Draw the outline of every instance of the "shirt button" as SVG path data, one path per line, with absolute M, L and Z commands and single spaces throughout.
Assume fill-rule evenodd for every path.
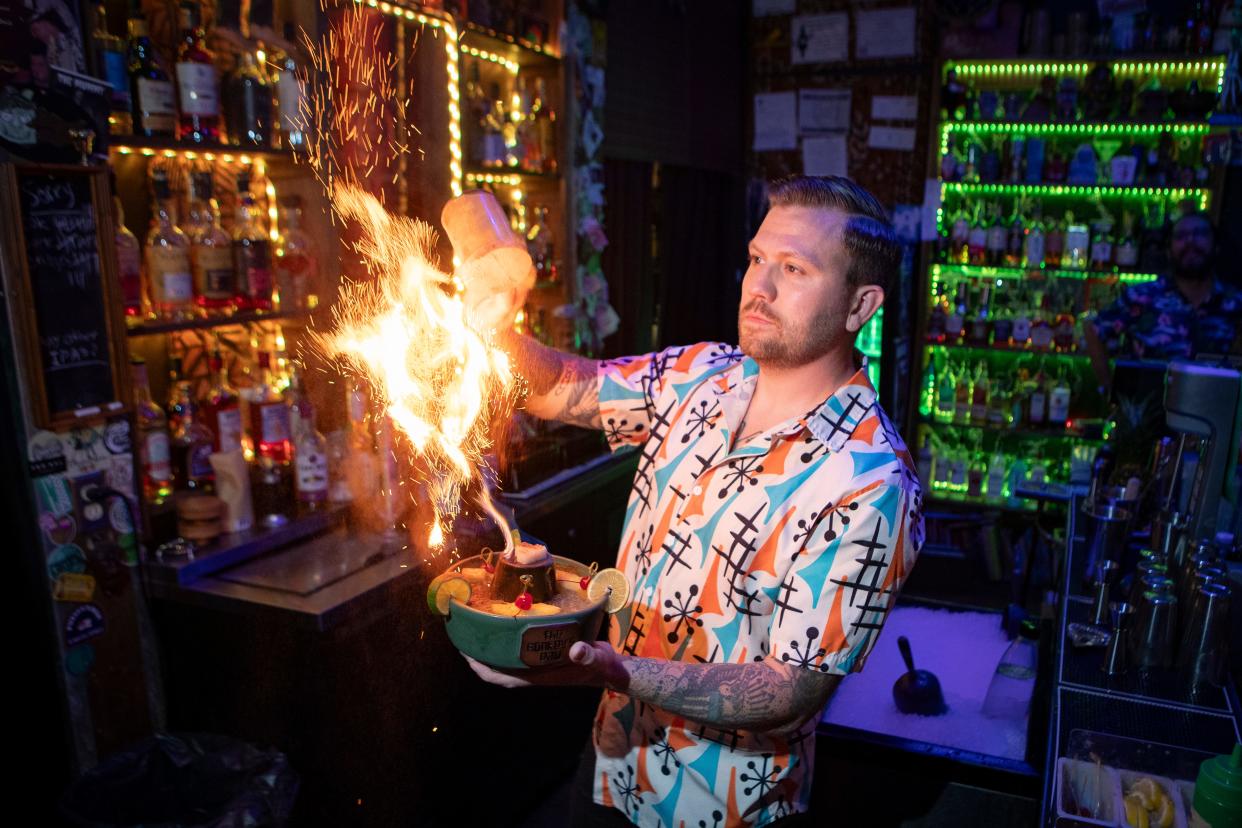
M 698 496 L 702 494 L 702 487 L 697 485 L 692 489 L 692 493 L 694 496 Z

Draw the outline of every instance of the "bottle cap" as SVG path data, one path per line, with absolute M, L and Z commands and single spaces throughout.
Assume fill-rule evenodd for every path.
M 1195 787 L 1193 806 L 1195 813 L 1211 826 L 1242 826 L 1242 742 L 1235 745 L 1231 755 L 1220 755 L 1206 760 L 1201 764 Z

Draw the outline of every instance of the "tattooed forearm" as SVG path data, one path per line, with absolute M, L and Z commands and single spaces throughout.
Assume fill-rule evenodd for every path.
M 602 428 L 597 383 L 598 362 L 557 351 L 541 344 L 529 337 L 515 334 L 503 336 L 499 343 L 513 359 L 517 373 L 524 377 L 529 385 L 529 394 L 525 407 L 531 414 L 544 419 L 552 419 L 589 428 Z
M 798 727 L 821 708 L 839 681 L 839 676 L 817 673 L 771 659 L 743 664 L 700 664 L 663 661 L 645 658 L 625 657 L 622 662 L 629 676 L 628 685 L 613 688 L 667 711 L 714 727 L 769 732 L 786 730 Z

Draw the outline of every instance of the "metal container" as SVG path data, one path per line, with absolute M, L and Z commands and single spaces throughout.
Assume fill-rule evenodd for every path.
M 1177 671 L 1183 679 L 1193 686 L 1205 684 L 1223 685 L 1227 662 L 1229 611 L 1232 589 L 1228 583 L 1213 581 L 1199 587 L 1193 597 L 1179 645 L 1176 662 Z
M 1149 590 L 1143 594 L 1142 605 L 1137 609 L 1133 640 L 1134 664 L 1141 669 L 1170 667 L 1173 663 L 1174 648 L 1176 641 L 1177 599 L 1169 590 Z
M 1083 581 L 1090 586 L 1096 580 L 1101 562 L 1105 560 L 1120 561 L 1123 552 L 1132 514 L 1126 509 L 1112 505 L 1096 505 L 1084 507 L 1085 524 L 1087 541 Z
M 1124 674 L 1127 668 L 1127 656 L 1129 628 L 1133 614 L 1133 608 L 1125 602 L 1115 602 L 1109 606 L 1112 625 L 1112 636 L 1101 668 L 1107 675 L 1119 675 Z

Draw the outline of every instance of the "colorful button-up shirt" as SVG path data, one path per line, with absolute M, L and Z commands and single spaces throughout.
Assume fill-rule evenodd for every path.
M 1191 304 L 1169 277 L 1162 276 L 1154 281 L 1128 286 L 1112 305 L 1098 313 L 1095 322 L 1097 334 L 1110 355 L 1163 360 L 1194 357 L 1199 354 L 1225 354 L 1231 351 L 1242 320 L 1242 292 L 1216 281 L 1210 298 L 1197 307 Z
M 920 486 L 907 448 L 882 410 L 864 368 L 811 412 L 789 420 L 736 447 L 731 444 L 756 387 L 759 366 L 732 346 L 708 343 L 603 363 L 598 380 L 602 419 L 611 447 L 642 446 L 617 562 L 632 587 L 630 604 L 612 617 L 609 635 L 615 650 L 635 656 L 701 663 L 746 663 L 772 657 L 804 669 L 841 675 L 861 668 L 923 541 Z M 644 826 L 756 826 L 808 808 L 815 719 L 788 738 L 748 731 L 726 731 L 685 719 L 618 693 L 606 690 L 595 719 L 595 799 Z

